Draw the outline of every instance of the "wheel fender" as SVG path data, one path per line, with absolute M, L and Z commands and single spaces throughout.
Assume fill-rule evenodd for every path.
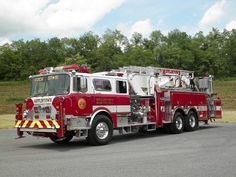
M 94 119 L 96 116 L 97 115 L 100 113 L 105 112 L 109 115 L 110 115 L 110 112 L 105 109 L 101 109 L 96 111 L 95 111 L 91 117 L 89 124 L 89 127 L 91 127 Z
M 176 112 L 179 112 L 183 114 L 184 117 L 186 114 L 186 113 L 182 107 L 178 107 L 176 108 L 171 112 L 173 112 L 171 122 L 173 122 L 174 116 Z

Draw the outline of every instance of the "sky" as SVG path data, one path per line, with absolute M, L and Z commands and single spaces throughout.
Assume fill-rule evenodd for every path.
M 107 29 L 113 30 L 118 29 L 125 35 L 130 38 L 134 32 L 141 33 L 144 37 L 148 37 L 152 31 L 159 30 L 164 34 L 168 34 L 171 30 L 178 29 L 187 33 L 193 36 L 196 32 L 203 31 L 206 35 L 213 27 L 217 28 L 221 31 L 225 29 L 229 30 L 236 29 L 236 0 L 0 0 L 0 44 L 20 39 L 27 40 L 38 38 L 42 40 L 46 40 L 52 37 L 78 37 L 87 32 L 91 31 L 101 36 Z

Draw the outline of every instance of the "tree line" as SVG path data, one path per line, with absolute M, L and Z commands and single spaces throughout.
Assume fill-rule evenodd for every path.
M 219 78 L 232 77 L 236 77 L 236 30 L 229 31 L 225 30 L 222 32 L 214 28 L 206 35 L 201 31 L 192 36 L 177 29 L 172 31 L 165 35 L 158 31 L 153 31 L 147 38 L 138 33 L 134 33 L 130 39 L 117 30 L 107 30 L 103 35 L 99 36 L 91 32 L 86 33 L 78 38 L 64 38 L 60 39 L 56 37 L 43 41 L 39 39 L 35 39 L 27 41 L 22 40 L 14 41 L 11 43 L 0 46 L 0 80 L 23 80 L 27 79 L 29 75 L 36 74 L 39 69 L 51 66 L 60 66 L 75 63 L 79 65 L 87 65 L 92 72 L 101 71 L 105 71 L 123 66 L 133 65 L 140 66 L 151 66 L 182 69 L 195 71 L 196 75 L 200 76 L 207 73 Z

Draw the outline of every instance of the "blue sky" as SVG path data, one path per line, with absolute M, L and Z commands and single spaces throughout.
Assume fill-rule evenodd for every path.
M 151 31 L 160 29 L 162 33 L 166 34 L 172 30 L 177 28 L 192 35 L 201 30 L 207 33 L 214 27 L 220 30 L 226 29 L 229 30 L 236 28 L 236 0 L 146 0 L 0 0 L 0 44 L 14 40 L 22 39 L 27 40 L 38 38 L 45 40 L 51 37 L 77 37 L 86 32 L 91 31 L 99 35 L 103 34 L 106 29 L 117 29 L 130 38 L 134 32 L 138 32 L 148 37 Z
M 94 26 L 95 31 L 104 31 L 108 27 L 107 24 L 109 24 L 109 28 L 115 29 L 121 24 L 125 24 L 128 26 L 130 26 L 136 22 L 142 20 L 149 19 L 151 23 L 154 30 L 160 30 L 165 33 L 177 28 L 191 34 L 193 34 L 197 31 L 201 30 L 207 33 L 212 27 L 216 27 L 221 30 L 226 28 L 227 24 L 236 19 L 236 1 L 230 0 L 226 1 L 206 0 L 164 0 L 141 0 L 137 1 L 133 0 L 129 0 L 121 6 L 113 11 L 105 17 Z M 222 14 L 218 21 L 215 22 L 207 28 L 199 28 L 198 25 L 201 20 L 209 8 L 220 2 L 225 2 L 222 8 L 225 10 L 225 14 Z
M 147 19 L 151 19 L 151 20 L 155 27 L 163 30 L 167 30 L 173 28 L 178 28 L 184 25 L 189 25 L 196 24 L 201 17 L 204 12 L 204 5 L 200 6 L 198 5 L 201 4 L 206 3 L 206 1 L 189 1 L 185 0 L 180 3 L 180 1 L 166 0 L 165 1 L 159 0 L 139 0 L 141 1 L 130 0 L 125 3 L 120 7 L 113 11 L 107 16 L 95 25 L 95 28 L 105 28 L 107 24 L 111 27 L 116 29 L 117 23 L 134 23 L 141 20 Z M 211 4 L 210 1 L 207 1 L 207 4 Z

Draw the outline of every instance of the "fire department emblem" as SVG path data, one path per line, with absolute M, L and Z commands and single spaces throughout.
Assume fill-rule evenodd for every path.
M 78 101 L 78 107 L 81 109 L 85 109 L 86 105 L 86 100 L 82 98 L 81 97 Z

